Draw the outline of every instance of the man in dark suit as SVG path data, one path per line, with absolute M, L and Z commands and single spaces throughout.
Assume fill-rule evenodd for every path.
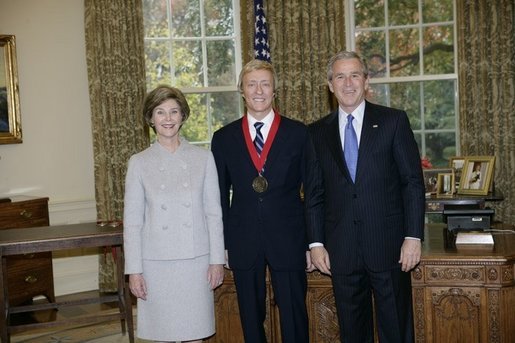
M 328 87 L 338 100 L 339 109 L 309 126 L 316 154 L 307 157 L 315 164 L 305 185 L 305 197 L 307 210 L 308 232 L 312 262 L 322 273 L 331 274 L 339 321 L 341 341 L 347 343 L 373 342 L 373 296 L 380 342 L 413 342 L 413 324 L 411 298 L 410 270 L 419 262 L 423 235 L 425 199 L 424 185 L 418 149 L 406 113 L 402 111 L 370 103 L 364 99 L 369 86 L 367 64 L 356 53 L 342 51 L 335 55 L 328 63 Z
M 239 88 L 245 101 L 247 110 L 246 115 L 215 132 L 212 141 L 212 149 L 217 167 L 221 194 L 224 228 L 225 245 L 228 255 L 228 264 L 233 272 L 245 342 L 266 342 L 263 324 L 266 316 L 265 300 L 266 296 L 265 279 L 267 265 L 270 272 L 275 301 L 279 308 L 282 343 L 300 343 L 309 341 L 307 312 L 305 302 L 307 287 L 306 268 L 310 266 L 303 206 L 300 194 L 306 163 L 306 150 L 310 143 L 307 127 L 301 123 L 279 115 L 273 108 L 274 88 L 276 84 L 275 73 L 271 64 L 260 60 L 253 60 L 244 66 L 239 76 Z

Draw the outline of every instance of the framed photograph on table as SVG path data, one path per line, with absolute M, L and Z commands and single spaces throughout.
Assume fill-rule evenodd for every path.
M 456 186 L 455 191 L 459 190 L 459 186 L 463 169 L 466 157 L 460 156 L 453 156 L 449 161 L 449 167 L 453 168 L 454 171 L 455 185 Z
M 437 190 L 436 194 L 438 198 L 451 197 L 452 197 L 455 192 L 456 188 L 455 187 L 455 176 L 454 172 L 450 172 L 452 173 L 439 173 L 437 177 Z
M 426 196 L 433 194 L 437 194 L 438 173 L 439 174 L 448 174 L 453 172 L 453 168 L 435 168 L 431 169 L 423 169 L 423 172 L 425 188 Z
M 494 156 L 468 156 L 465 160 L 464 166 L 462 172 L 458 194 L 481 195 L 487 195 L 490 189 L 493 177 L 495 158 Z

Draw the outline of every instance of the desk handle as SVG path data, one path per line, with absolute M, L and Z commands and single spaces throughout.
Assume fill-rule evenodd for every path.
M 25 210 L 22 210 L 20 213 L 21 216 L 27 219 L 30 219 L 32 217 L 33 213 L 29 211 Z
M 26 282 L 30 284 L 33 284 L 37 282 L 38 280 L 36 276 L 32 275 L 27 275 L 24 280 Z

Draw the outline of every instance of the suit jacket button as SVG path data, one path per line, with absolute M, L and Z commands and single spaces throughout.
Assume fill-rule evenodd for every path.
M 168 230 L 168 226 L 164 226 L 163 225 L 162 230 Z
M 359 196 L 356 194 L 354 194 L 351 196 L 355 199 Z

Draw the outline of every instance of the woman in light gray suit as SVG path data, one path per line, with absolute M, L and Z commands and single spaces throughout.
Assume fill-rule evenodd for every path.
M 179 136 L 180 128 L 189 115 L 190 111 L 187 101 L 180 90 L 166 86 L 159 86 L 148 94 L 144 102 L 143 111 L 145 119 L 157 134 L 157 141 L 149 148 L 132 156 L 129 161 L 125 187 L 124 230 L 125 273 L 129 275 L 130 290 L 138 298 L 137 309 L 137 336 L 142 339 L 161 341 L 189 341 L 196 342 L 215 333 L 213 290 L 223 283 L 225 256 L 224 251 L 222 218 L 217 173 L 213 157 L 210 151 L 192 145 Z

